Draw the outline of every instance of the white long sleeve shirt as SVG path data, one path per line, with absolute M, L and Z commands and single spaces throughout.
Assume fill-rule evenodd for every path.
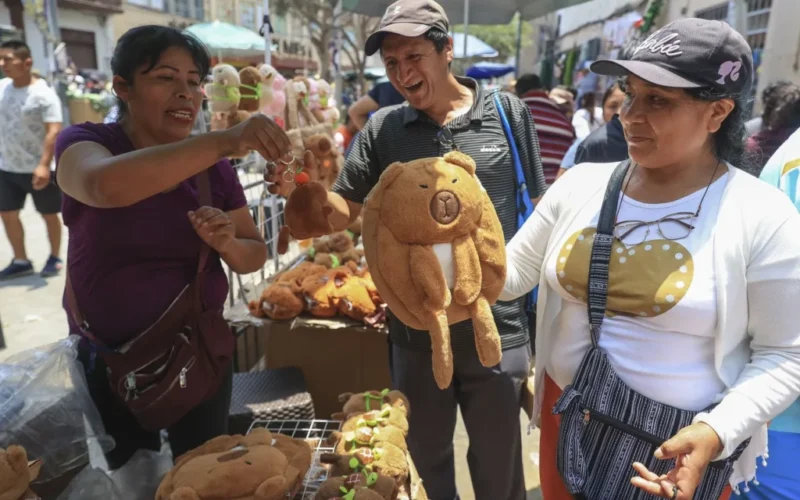
M 756 458 L 766 453 L 766 423 L 787 408 L 800 394 L 800 324 L 795 315 L 800 299 L 800 215 L 789 200 L 776 189 L 742 171 L 729 167 L 729 178 L 722 194 L 717 215 L 712 258 L 716 293 L 716 324 L 714 334 L 714 368 L 725 389 L 713 399 L 718 404 L 711 412 L 698 414 L 695 421 L 706 422 L 718 433 L 725 447 L 719 458 L 728 457 L 747 437 L 753 440 L 737 463 L 731 484 L 752 480 L 755 475 Z M 558 252 L 580 213 L 592 207 L 599 213 L 607 183 L 617 164 L 583 164 L 570 169 L 545 195 L 533 214 L 507 246 L 508 269 L 505 289 L 499 300 L 510 300 L 525 294 L 538 284 L 537 329 L 536 343 L 537 365 L 546 367 L 551 363 L 558 316 L 564 305 L 562 297 L 549 285 L 543 266 Z M 540 415 L 544 388 L 544 370 L 536 370 L 534 416 Z

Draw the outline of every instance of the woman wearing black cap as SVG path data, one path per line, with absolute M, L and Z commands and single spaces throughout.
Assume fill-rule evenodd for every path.
M 508 276 L 503 301 L 521 296 L 539 284 L 537 339 L 536 407 L 541 413 L 541 470 L 543 499 L 633 500 L 659 498 L 714 500 L 730 496 L 730 485 L 754 479 L 757 456 L 766 456 L 766 424 L 800 395 L 800 328 L 795 311 L 800 298 L 800 217 L 787 197 L 742 171 L 745 102 L 750 97 L 753 69 L 751 52 L 745 40 L 725 23 L 683 18 L 654 33 L 638 47 L 630 61 L 598 61 L 591 67 L 595 73 L 620 77 L 626 98 L 620 113 L 631 159 L 621 164 L 587 164 L 575 166 L 548 191 L 530 219 L 508 245 Z

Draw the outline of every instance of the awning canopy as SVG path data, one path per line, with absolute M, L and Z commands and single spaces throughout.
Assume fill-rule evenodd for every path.
M 488 62 L 482 62 L 474 65 L 467 69 L 466 76 L 479 80 L 484 80 L 501 77 L 514 72 L 516 66 L 507 64 Z
M 469 0 L 469 23 L 486 25 L 497 24 L 506 24 L 510 22 L 516 12 L 520 12 L 523 19 L 527 20 L 536 18 L 563 8 L 589 1 L 590 0 Z M 395 0 L 342 0 L 342 5 L 344 10 L 380 18 Z M 465 0 L 437 0 L 444 8 L 447 13 L 451 25 L 463 24 Z
M 194 35 L 207 46 L 212 56 L 219 57 L 243 57 L 263 55 L 266 47 L 265 39 L 254 31 L 247 28 L 218 21 L 207 23 L 202 23 L 189 26 L 185 31 Z

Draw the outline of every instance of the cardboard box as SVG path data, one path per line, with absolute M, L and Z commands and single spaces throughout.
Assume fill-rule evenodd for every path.
M 259 329 L 259 334 L 264 336 L 265 355 L 266 367 L 270 369 L 291 366 L 299 367 L 304 375 L 308 391 L 313 399 L 317 419 L 329 419 L 332 413 L 341 412 L 342 404 L 338 400 L 339 395 L 346 392 L 360 392 L 391 387 L 389 364 L 388 335 L 383 331 L 367 328 L 346 320 L 326 320 L 298 318 L 291 322 L 265 322 L 264 328 Z

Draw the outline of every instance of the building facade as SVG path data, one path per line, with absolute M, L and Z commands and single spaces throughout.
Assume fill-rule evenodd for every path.
M 179 29 L 183 29 L 193 24 L 204 22 L 209 20 L 207 0 L 123 0 L 124 4 L 124 15 L 114 17 L 113 32 L 116 40 L 130 29 L 138 26 L 151 24 L 172 26 Z
M 59 39 L 66 44 L 68 54 L 79 69 L 86 70 L 98 70 L 105 73 L 110 73 L 110 59 L 114 44 L 113 20 L 122 10 L 122 0 L 58 0 L 58 15 Z M 4 0 L 0 5 L 0 24 L 7 25 L 16 29 L 31 48 L 34 68 L 44 75 L 50 73 L 50 53 L 53 49 L 52 34 L 46 33 L 46 24 L 39 19 L 28 2 L 21 0 Z

